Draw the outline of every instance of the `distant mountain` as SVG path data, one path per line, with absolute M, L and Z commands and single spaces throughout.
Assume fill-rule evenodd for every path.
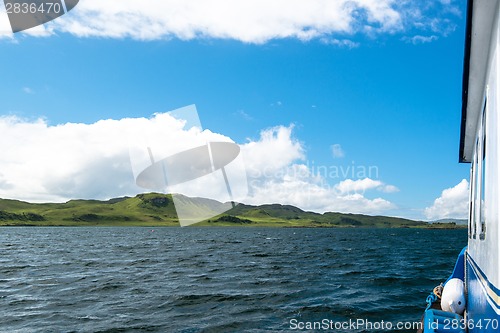
M 430 223 L 454 223 L 457 225 L 466 225 L 468 224 L 468 220 L 466 219 L 458 219 L 448 218 L 446 219 L 442 219 L 429 222 Z
M 65 203 L 44 203 L 40 204 L 30 203 L 14 200 L 0 199 L 0 226 L 30 225 L 37 226 L 179 226 L 172 194 L 147 193 L 131 197 L 114 198 L 106 201 L 92 200 L 72 200 Z M 294 206 L 277 204 L 269 204 L 257 206 L 240 204 L 220 215 L 215 215 L 229 205 L 214 200 L 202 198 L 193 198 L 177 195 L 175 200 L 180 200 L 185 208 L 194 214 L 213 217 L 196 225 L 200 226 L 268 226 L 291 227 L 426 227 L 442 228 L 454 227 L 454 224 L 440 223 L 431 224 L 424 222 L 392 217 L 337 213 L 329 212 L 322 214 L 304 211 Z

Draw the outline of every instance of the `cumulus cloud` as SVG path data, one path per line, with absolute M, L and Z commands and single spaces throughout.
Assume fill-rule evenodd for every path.
M 252 204 L 275 203 L 290 204 L 306 210 L 321 212 L 331 211 L 336 212 L 374 214 L 397 208 L 396 205 L 387 200 L 380 197 L 372 199 L 367 198 L 361 193 L 340 193 L 334 189 L 303 179 L 269 179 L 268 181 L 253 188 L 252 194 L 246 201 Z
M 463 219 L 467 218 L 469 197 L 469 184 L 467 180 L 463 179 L 460 183 L 453 187 L 443 190 L 440 197 L 435 200 L 432 206 L 425 208 L 424 213 L 427 218 L 431 220 L 432 219 L 459 218 Z
M 72 199 L 106 199 L 150 191 L 139 187 L 135 183 L 135 177 L 155 161 L 203 144 L 209 141 L 220 141 L 231 142 L 230 138 L 173 117 L 169 114 L 157 114 L 150 118 L 127 118 L 119 120 L 102 120 L 92 124 L 69 123 L 52 126 L 44 120 L 28 121 L 13 117 L 0 117 L 0 197 L 37 202 L 62 202 Z M 253 204 L 273 203 L 292 204 L 304 209 L 321 212 L 335 211 L 372 214 L 395 208 L 394 204 L 380 197 L 369 198 L 364 195 L 370 191 L 386 192 L 392 186 L 369 178 L 358 180 L 347 179 L 335 185 L 328 185 L 324 176 L 315 174 L 306 162 L 306 153 L 302 143 L 293 136 L 293 125 L 270 128 L 262 131 L 258 138 L 240 145 L 243 168 L 232 168 L 233 162 L 226 167 L 227 175 L 233 187 L 233 194 L 238 201 Z M 222 173 L 218 171 L 212 175 L 188 182 L 183 186 L 177 185 L 167 188 L 171 192 L 211 198 L 223 201 L 229 200 Z M 244 169 L 244 176 L 237 173 Z
M 389 193 L 396 192 L 400 190 L 392 185 L 386 185 L 381 181 L 367 178 L 357 180 L 347 179 L 342 181 L 334 187 L 342 194 L 349 193 L 363 193 L 369 190 L 373 190 L 374 189 L 382 192 Z
M 27 121 L 14 117 L 0 117 L 0 152 L 0 171 L 2 175 L 0 185 L 0 197 L 38 202 L 43 201 L 53 201 L 58 202 L 76 198 L 89 198 L 102 199 L 126 195 L 132 195 L 144 191 L 135 185 L 134 174 L 144 166 L 131 163 L 130 149 L 138 145 L 143 147 L 147 157 L 146 147 L 152 147 L 154 157 L 164 157 L 183 149 L 191 148 L 207 141 L 230 141 L 227 137 L 194 127 L 185 129 L 185 123 L 166 114 L 158 114 L 149 119 L 144 118 L 113 120 L 102 120 L 92 124 L 81 124 L 69 123 L 51 126 L 44 120 Z M 150 163 L 149 156 L 146 163 Z
M 278 126 L 261 132 L 260 138 L 241 146 L 244 160 L 249 175 L 248 180 L 250 192 L 244 202 L 252 204 L 275 203 L 290 204 L 308 210 L 319 212 L 331 211 L 374 214 L 396 208 L 394 204 L 389 201 L 379 197 L 372 199 L 365 196 L 365 192 L 374 191 L 389 192 L 397 188 L 391 185 L 387 185 L 380 181 L 368 178 L 356 180 L 346 179 L 337 184 L 329 184 L 324 174 L 315 174 L 314 170 L 306 161 L 306 153 L 301 142 L 293 137 L 293 126 L 286 127 Z
M 387 0 L 271 0 L 241 0 L 237 1 L 221 0 L 150 0 L 146 2 L 140 2 L 133 0 L 81 0 L 78 6 L 67 14 L 41 27 L 37 27 L 24 32 L 33 36 L 43 37 L 63 32 L 82 37 L 129 38 L 140 40 L 151 40 L 175 38 L 186 40 L 202 38 L 233 39 L 248 43 L 264 43 L 273 39 L 294 38 L 305 41 L 317 38 L 322 38 L 332 44 L 350 48 L 359 46 L 348 37 L 359 33 L 371 36 L 382 33 L 402 33 L 413 30 L 425 31 L 431 29 L 431 25 L 445 31 L 452 24 L 447 15 L 456 12 L 456 6 L 451 3 L 399 1 Z M 7 15 L 0 15 L 0 36 L 12 38 Z M 428 17 L 435 18 L 433 22 L 424 19 Z
M 280 126 L 261 131 L 259 140 L 249 140 L 249 142 L 241 146 L 242 151 L 248 173 L 256 178 L 268 175 L 272 175 L 290 165 L 295 161 L 305 158 L 304 150 L 301 143 L 292 137 L 293 125 L 288 127 Z

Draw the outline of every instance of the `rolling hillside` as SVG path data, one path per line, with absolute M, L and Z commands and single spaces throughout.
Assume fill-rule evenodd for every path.
M 139 194 L 133 198 L 127 197 L 111 199 L 106 201 L 90 200 L 72 200 L 65 203 L 50 203 L 36 204 L 13 200 L 0 199 L 0 226 L 179 226 L 172 196 L 158 193 Z M 456 227 L 454 223 L 444 224 L 430 224 L 426 222 L 390 217 L 335 213 L 330 212 L 322 214 L 304 211 L 296 207 L 288 205 L 272 204 L 256 206 L 240 204 L 225 213 L 198 224 L 196 226 L 260 226 L 293 227 L 426 227 L 443 228 Z M 177 196 L 190 210 L 207 215 L 218 210 L 223 204 L 215 200 Z

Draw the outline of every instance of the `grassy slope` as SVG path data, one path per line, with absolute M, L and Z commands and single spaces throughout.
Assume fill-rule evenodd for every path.
M 58 204 L 33 204 L 9 200 L 0 200 L 0 211 L 16 214 L 19 218 L 2 219 L 0 214 L 0 225 L 65 225 L 69 226 L 84 225 L 142 225 L 173 226 L 177 225 L 177 218 L 171 196 L 156 194 L 147 194 L 139 195 L 133 198 L 120 198 L 107 201 L 85 200 L 72 200 L 66 203 Z M 43 221 L 21 218 L 30 213 L 42 217 Z
M 104 226 L 179 226 L 172 196 L 154 193 L 136 195 L 134 198 L 118 198 L 107 201 L 87 200 L 73 200 L 66 203 L 56 204 L 35 204 L 12 200 L 0 199 L 0 226 L 17 225 Z M 196 225 L 203 226 L 250 226 L 307 227 L 431 227 L 438 228 L 455 227 L 451 224 L 438 224 L 430 225 L 424 222 L 389 217 L 352 214 L 330 213 L 320 214 L 312 212 L 307 212 L 293 206 L 275 204 L 269 205 L 253 206 L 240 204 L 225 213 Z M 217 210 L 222 204 L 216 201 L 199 198 L 180 197 L 179 198 L 192 211 L 206 214 Z

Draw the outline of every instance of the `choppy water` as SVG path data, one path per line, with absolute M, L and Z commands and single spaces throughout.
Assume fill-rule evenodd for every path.
M 363 319 L 368 321 L 405 322 L 419 321 L 425 304 L 425 298 L 432 288 L 450 274 L 459 251 L 466 243 L 466 230 L 364 229 L 281 229 L 235 228 L 56 228 L 0 228 L 0 332 L 243 332 L 292 331 L 291 320 L 304 323 L 326 319 L 335 322 Z M 335 332 L 373 332 L 377 330 L 353 327 Z M 410 330 L 391 330 L 395 332 L 406 332 Z

